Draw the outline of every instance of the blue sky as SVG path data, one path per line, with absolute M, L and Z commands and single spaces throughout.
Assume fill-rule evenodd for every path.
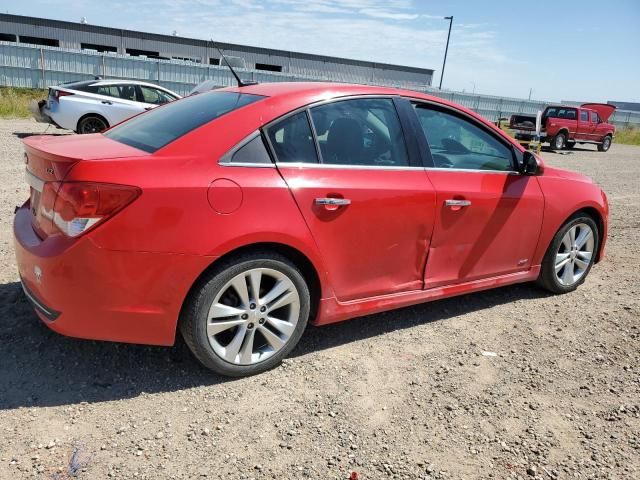
M 4 12 L 75 21 L 84 16 L 93 24 L 170 34 L 174 30 L 183 36 L 383 62 L 431 68 L 435 69 L 434 86 L 439 80 L 448 24 L 442 17 L 451 15 L 455 16 L 443 87 L 452 89 L 527 98 L 531 87 L 535 99 L 602 101 L 612 99 L 640 102 L 640 0 L 556 0 L 512 1 L 342 0 L 143 0 L 89 2 L 85 0 L 0 0 L 0 10 Z

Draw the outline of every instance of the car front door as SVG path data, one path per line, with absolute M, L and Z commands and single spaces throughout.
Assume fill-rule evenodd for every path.
M 509 143 L 487 127 L 457 110 L 423 103 L 414 103 L 414 110 L 425 138 L 421 139 L 428 163 L 427 173 L 436 191 L 436 221 L 425 270 L 425 288 L 430 288 L 508 274 L 529 269 L 541 230 L 544 200 L 536 177 L 519 175 L 514 168 L 514 150 Z
M 346 301 L 393 293 L 423 289 L 424 266 L 434 223 L 435 193 L 419 160 L 419 154 L 413 138 L 406 139 L 394 100 L 390 98 L 357 98 L 326 103 L 293 114 L 267 127 L 265 133 L 276 159 L 278 169 L 288 185 L 323 257 L 334 292 L 338 300 Z
M 170 102 L 177 99 L 160 89 L 146 86 L 142 85 L 137 86 L 137 91 L 138 101 L 146 104 L 152 108 L 155 106 L 162 105 Z
M 591 128 L 591 124 L 589 118 L 589 112 L 581 109 L 579 112 L 579 119 L 578 128 L 576 136 L 577 139 L 590 140 L 589 136 Z

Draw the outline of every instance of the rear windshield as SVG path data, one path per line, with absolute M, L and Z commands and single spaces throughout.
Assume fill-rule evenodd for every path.
M 152 153 L 193 130 L 225 114 L 244 106 L 265 98 L 264 96 L 229 92 L 209 92 L 192 96 L 176 101 L 133 118 L 104 133 L 106 137 L 124 144 Z

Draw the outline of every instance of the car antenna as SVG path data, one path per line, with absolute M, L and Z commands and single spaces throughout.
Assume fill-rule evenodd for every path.
M 242 80 L 235 71 L 224 54 L 220 48 L 215 47 L 228 67 L 238 83 L 238 87 L 241 87 L 253 85 L 257 85 L 258 83 L 257 81 L 247 80 Z

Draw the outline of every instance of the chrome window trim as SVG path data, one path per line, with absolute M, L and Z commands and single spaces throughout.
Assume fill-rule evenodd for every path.
M 276 168 L 276 165 L 272 163 L 271 164 L 261 163 L 239 162 L 228 162 L 219 164 L 224 167 L 238 167 L 259 168 Z
M 432 171 L 456 172 L 479 173 L 497 174 L 512 175 L 521 175 L 521 173 L 513 170 L 505 171 L 507 170 L 494 170 L 472 169 L 457 168 L 435 167 L 426 167 L 425 169 L 427 172 Z
M 386 166 L 364 165 L 331 164 L 326 164 L 320 163 L 316 164 L 301 162 L 276 162 L 276 165 L 280 168 L 284 168 L 288 167 L 295 168 L 311 168 L 334 169 L 366 170 L 394 170 L 392 171 L 400 170 L 421 171 L 425 171 L 425 168 L 421 166 Z
M 26 180 L 26 181 L 28 185 L 41 193 L 43 192 L 45 181 L 41 179 L 32 173 L 28 170 L 25 170 Z

